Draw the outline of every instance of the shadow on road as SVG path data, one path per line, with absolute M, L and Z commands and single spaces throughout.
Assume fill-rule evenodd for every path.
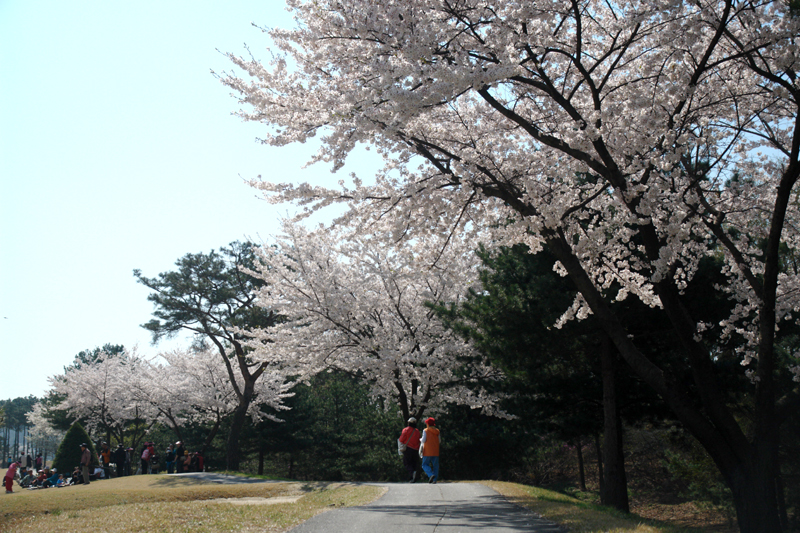
M 509 502 L 499 495 L 485 495 L 466 501 L 451 501 L 406 507 L 394 505 L 382 505 L 380 501 L 358 509 L 359 512 L 385 514 L 399 521 L 405 520 L 411 512 L 418 517 L 424 517 L 421 522 L 416 520 L 416 525 L 438 530 L 452 527 L 486 530 L 533 531 L 544 533 L 564 533 L 564 529 L 557 524 L 553 524 L 530 513 Z

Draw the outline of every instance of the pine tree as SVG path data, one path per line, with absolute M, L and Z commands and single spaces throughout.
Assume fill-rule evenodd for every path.
M 86 443 L 92 455 L 91 465 L 99 464 L 96 451 L 90 438 L 80 423 L 74 422 L 65 435 L 57 451 L 53 462 L 53 466 L 58 472 L 65 473 L 71 472 L 76 466 L 80 465 L 81 453 L 82 455 L 81 443 Z

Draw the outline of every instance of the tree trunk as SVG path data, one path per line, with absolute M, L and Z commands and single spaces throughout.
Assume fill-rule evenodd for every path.
M 579 437 L 576 441 L 576 448 L 578 461 L 579 471 L 579 487 L 581 491 L 585 492 L 587 491 L 585 474 L 584 461 L 582 453 L 582 443 Z
M 603 390 L 604 423 L 603 461 L 605 465 L 605 480 L 601 492 L 601 504 L 612 507 L 626 513 L 630 512 L 627 490 L 627 485 L 622 437 L 622 426 L 619 416 L 619 411 L 616 399 L 615 377 L 616 371 L 616 359 L 611 340 L 604 335 L 601 350 L 601 355 Z
M 227 442 L 227 455 L 226 457 L 227 469 L 233 471 L 238 471 L 240 463 L 240 436 L 246 420 L 248 409 L 253 398 L 255 382 L 258 376 L 251 376 L 243 374 L 245 378 L 245 383 L 241 394 L 239 397 L 239 404 L 234 412 Z
M 598 483 L 600 490 L 601 495 L 604 490 L 605 483 L 604 478 L 604 474 L 602 452 L 599 435 L 597 434 L 594 435 L 596 458 L 597 456 L 598 476 Z
M 227 443 L 226 466 L 227 470 L 232 471 L 238 471 L 240 463 L 240 435 L 246 420 L 249 403 L 242 402 L 237 407 L 233 415 Z
M 206 440 L 204 442 L 201 449 L 201 455 L 206 456 L 206 450 L 210 447 L 211 443 L 217 434 L 221 424 L 221 418 L 218 414 L 215 422 L 207 436 Z M 183 440 L 181 437 L 179 440 Z
M 262 446 L 260 446 L 259 449 L 258 469 L 257 472 L 258 475 L 263 475 L 264 469 L 264 460 L 265 454 L 264 450 Z
M 758 471 L 758 459 L 754 456 L 749 465 L 743 465 L 739 468 L 734 469 L 727 481 L 732 490 L 739 528 L 742 533 L 778 533 L 783 531 L 777 507 L 776 488 L 772 478 L 764 471 Z
M 702 352 L 692 341 L 696 326 L 682 319 L 680 302 L 668 291 L 660 292 L 659 296 L 677 335 L 685 348 L 698 394 L 694 397 L 681 381 L 658 367 L 642 354 L 616 316 L 611 310 L 573 252 L 562 233 L 554 232 L 547 240 L 548 248 L 563 265 L 592 310 L 597 319 L 632 370 L 658 393 L 676 416 L 707 451 L 719 469 L 732 492 L 741 533 L 777 533 L 781 531 L 776 492 L 775 452 L 778 443 L 774 415 L 774 398 L 770 397 L 774 383 L 769 372 L 763 369 L 768 364 L 759 358 L 759 374 L 764 374 L 757 388 L 754 416 L 757 425 L 754 441 L 750 443 L 726 405 L 716 383 L 713 366 L 707 352 Z M 696 400 L 700 400 L 702 408 L 697 407 Z

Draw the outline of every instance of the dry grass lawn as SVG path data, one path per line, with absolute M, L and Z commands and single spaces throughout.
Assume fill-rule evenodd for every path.
M 378 499 L 386 490 L 380 487 L 339 484 L 286 482 L 233 485 L 222 485 L 194 479 L 162 475 L 151 475 L 120 478 L 71 487 L 30 490 L 15 488 L 15 494 L 3 494 L 0 500 L 0 531 L 11 532 L 45 531 L 51 533 L 83 531 L 124 532 L 185 532 L 189 533 L 285 531 L 319 513 L 336 507 L 362 505 Z
M 572 533 L 674 533 L 700 531 L 693 529 L 688 529 L 647 520 L 633 515 L 627 515 L 605 508 L 586 503 L 563 494 L 535 487 L 512 483 L 492 481 L 479 482 L 492 488 L 513 502 L 518 504 L 549 520 L 565 526 Z

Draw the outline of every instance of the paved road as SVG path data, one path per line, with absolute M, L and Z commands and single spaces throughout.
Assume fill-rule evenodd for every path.
M 282 483 L 285 481 L 279 481 L 267 480 L 242 476 L 238 476 L 223 474 L 219 474 L 212 472 L 188 472 L 190 473 L 172 474 L 168 474 L 171 476 L 175 476 L 201 479 L 210 482 L 224 484 L 246 484 L 269 483 Z
M 368 483 L 374 485 L 387 487 L 388 491 L 383 497 L 365 506 L 336 509 L 318 515 L 291 530 L 292 533 L 336 533 L 340 532 L 357 533 L 451 533 L 477 531 L 488 533 L 532 532 L 537 533 L 563 533 L 563 529 L 553 523 L 537 517 L 528 511 L 507 501 L 495 491 L 479 483 L 441 483 L 433 485 L 425 484 Z M 183 473 L 181 476 L 192 477 L 223 484 L 260 483 L 276 483 L 273 481 L 210 473 Z
M 557 525 L 539 518 L 522 508 L 510 503 L 492 489 L 476 483 L 442 483 L 433 485 L 423 484 L 387 484 L 388 492 L 381 498 L 366 506 L 345 508 L 329 511 L 316 516 L 293 529 L 290 533 L 328 533 L 337 532 L 360 533 L 449 533 L 479 531 L 486 533 L 533 532 L 540 533 L 563 533 L 562 529 Z

